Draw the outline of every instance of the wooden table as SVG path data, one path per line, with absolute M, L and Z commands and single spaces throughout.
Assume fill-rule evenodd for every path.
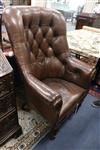
M 97 15 L 96 14 L 88 13 L 82 13 L 78 15 L 77 14 L 76 21 L 76 29 L 82 29 L 83 26 L 88 26 L 92 27 L 94 23 L 97 18 Z
M 75 54 L 75 55 L 80 57 L 84 57 L 83 61 L 84 60 L 87 60 L 87 63 L 94 65 L 96 65 L 98 61 L 98 60 L 100 57 L 100 29 L 93 28 L 91 27 L 84 26 L 83 29 L 76 30 L 68 32 L 67 35 L 68 43 L 70 50 L 71 48 L 71 53 Z
M 90 27 L 86 26 L 83 26 L 83 29 L 71 31 L 67 33 L 68 44 L 71 51 L 72 55 L 74 54 L 77 58 L 82 60 L 91 65 L 94 65 L 95 66 L 97 71 L 96 73 L 95 80 L 96 84 L 100 85 L 100 29 Z

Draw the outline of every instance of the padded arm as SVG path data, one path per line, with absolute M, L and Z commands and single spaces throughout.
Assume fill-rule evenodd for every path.
M 91 82 L 91 81 L 94 77 L 96 70 L 94 66 L 91 66 L 75 58 L 70 57 L 68 58 L 67 58 L 65 67 L 65 71 L 64 78 L 77 84 L 78 85 L 82 86 L 84 88 L 88 88 Z
M 27 67 L 28 66 L 21 66 L 21 70 L 23 75 L 22 77 L 24 77 L 24 83 L 26 88 L 26 92 L 28 92 L 29 100 L 30 101 L 32 105 L 34 105 L 37 109 L 44 117 L 45 118 L 47 119 L 50 125 L 50 126 L 54 126 L 58 119 L 59 119 L 59 115 L 61 110 L 62 104 L 62 99 L 61 95 L 60 95 L 56 92 L 54 91 L 42 82 L 34 77 L 33 75 Z
M 21 65 L 21 69 L 25 78 L 26 82 L 34 94 L 34 96 L 38 98 L 44 100 L 42 101 L 48 105 L 52 105 L 53 106 L 58 110 L 60 110 L 62 105 L 62 99 L 61 95 L 54 91 L 49 87 L 45 84 L 33 76 L 32 72 L 31 74 L 31 68 L 29 71 L 29 66 L 27 66 L 23 65 L 22 67 Z

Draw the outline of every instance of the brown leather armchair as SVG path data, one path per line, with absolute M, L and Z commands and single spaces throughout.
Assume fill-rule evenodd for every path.
M 48 121 L 52 127 L 56 128 L 62 120 L 66 117 L 70 115 L 76 108 L 76 107 L 80 105 L 86 95 L 87 95 L 90 83 L 94 75 L 95 69 L 77 59 L 71 57 L 67 42 L 66 33 L 66 23 L 62 15 L 57 11 L 44 8 L 30 7 L 21 7 L 23 6 L 18 7 L 12 6 L 14 7 L 9 7 L 5 9 L 3 16 L 4 21 L 12 46 L 16 59 L 21 71 L 23 79 L 23 83 L 25 84 L 27 95 L 28 93 L 28 99 L 37 109 Z

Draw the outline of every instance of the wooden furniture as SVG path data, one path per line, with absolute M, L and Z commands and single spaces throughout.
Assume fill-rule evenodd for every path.
M 87 26 L 91 26 L 92 27 L 94 22 L 96 18 L 96 15 L 87 13 L 83 13 L 78 15 L 77 14 L 76 21 L 77 21 L 76 24 L 76 29 L 81 29 L 84 25 Z
M 100 83 L 100 29 L 95 28 L 86 26 L 83 26 L 83 29 L 71 31 L 67 33 L 68 37 L 67 40 L 68 38 L 68 43 L 69 47 L 71 50 L 72 54 L 75 54 L 79 58 L 84 61 L 90 64 L 91 65 L 95 65 L 95 66 L 97 70 L 96 77 L 95 75 L 95 80 L 96 84 Z
M 0 51 L 0 146 L 10 138 L 12 137 L 16 137 L 20 135 L 22 132 L 21 128 L 18 122 L 18 119 L 16 107 L 16 103 L 15 96 L 14 87 L 13 70 L 8 61 L 1 50 Z
M 94 65 L 96 65 L 98 61 L 98 60 L 100 57 L 100 51 L 99 47 L 100 39 L 100 29 L 92 28 L 94 27 L 83 26 L 83 29 L 71 31 L 70 30 L 67 34 L 68 38 L 68 42 L 69 48 L 70 48 L 72 53 L 76 54 L 88 59 L 89 60 L 88 64 L 89 63 L 91 62 L 89 61 L 94 62 Z

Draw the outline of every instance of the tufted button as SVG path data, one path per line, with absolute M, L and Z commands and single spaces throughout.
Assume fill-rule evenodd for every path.
M 36 40 L 33 40 L 33 44 L 32 45 L 31 50 L 35 57 L 37 57 L 39 49 L 38 50 L 38 45 Z
M 26 40 L 28 44 L 29 46 L 30 44 L 30 48 L 31 47 L 33 43 L 33 39 L 34 39 L 32 31 L 30 29 L 26 28 L 25 31 Z
M 49 46 L 52 42 L 53 37 L 54 35 L 53 31 L 51 27 L 49 27 L 48 30 L 48 32 L 47 32 L 45 37 L 47 40 L 49 44 Z
M 38 28 L 37 32 L 35 36 L 35 40 L 37 41 L 38 47 L 40 45 L 43 39 L 43 34 L 41 28 Z
M 46 53 L 47 57 L 51 57 L 54 56 L 54 53 L 52 48 L 50 46 L 47 50 L 47 55 Z
M 47 38 L 43 38 L 41 45 L 40 44 L 40 49 L 42 49 L 43 53 L 46 55 L 48 47 L 49 47 L 49 45 L 46 39 Z

